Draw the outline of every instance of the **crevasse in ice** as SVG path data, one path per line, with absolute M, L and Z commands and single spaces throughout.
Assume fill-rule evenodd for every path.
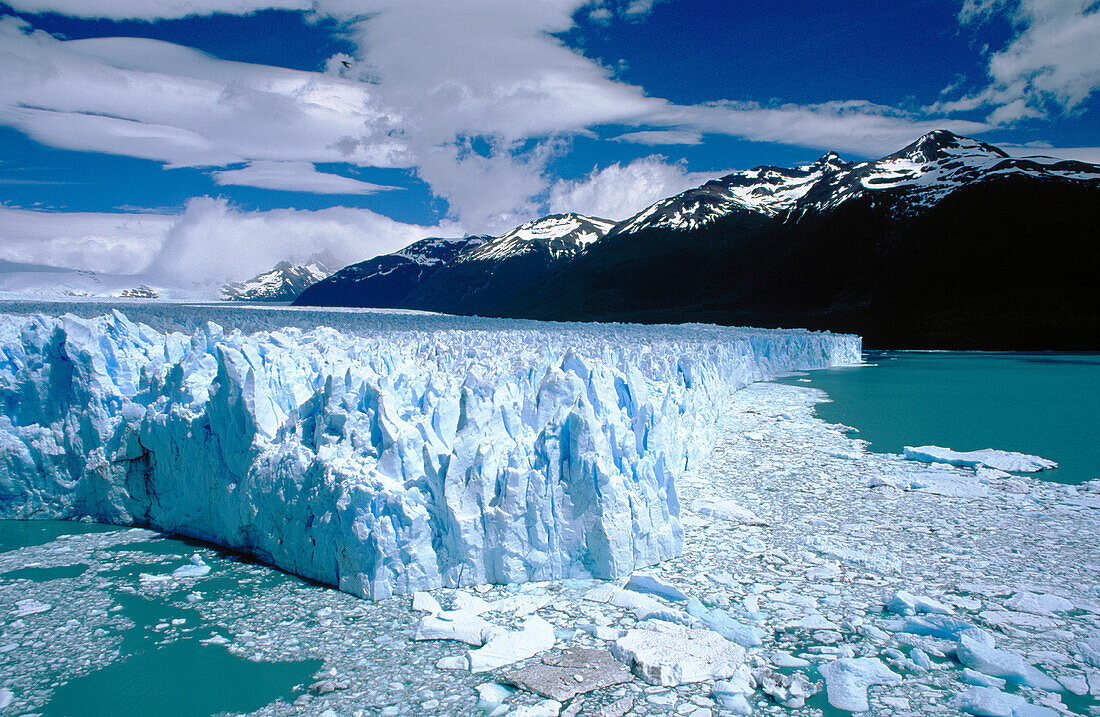
M 800 331 L 769 331 L 698 326 L 658 327 L 470 321 L 428 316 L 348 330 L 294 326 L 244 332 L 209 323 L 182 331 L 156 330 L 116 311 L 88 318 L 0 315 L 0 518 L 79 518 L 156 527 L 248 552 L 280 568 L 371 598 L 446 585 L 517 582 L 579 576 L 614 577 L 676 555 L 682 543 L 675 479 L 709 447 L 722 401 L 733 390 L 781 371 L 857 362 L 859 337 Z

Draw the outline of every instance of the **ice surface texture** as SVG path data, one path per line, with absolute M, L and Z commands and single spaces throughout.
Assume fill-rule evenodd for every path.
M 676 555 L 683 544 L 675 479 L 710 446 L 720 406 L 731 391 L 778 372 L 859 361 L 860 341 L 854 336 L 696 326 L 680 327 L 545 324 L 422 316 L 348 315 L 344 330 L 302 327 L 302 313 L 242 309 L 234 315 L 247 332 L 196 321 L 207 310 L 176 308 L 137 324 L 116 311 L 87 317 L 0 315 L 0 518 L 79 518 L 156 527 L 255 554 L 273 565 L 372 599 L 444 585 L 517 582 L 581 576 L 616 577 Z

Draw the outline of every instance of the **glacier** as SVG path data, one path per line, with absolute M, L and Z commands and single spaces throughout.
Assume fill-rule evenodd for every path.
M 732 391 L 782 372 L 859 362 L 859 337 L 797 330 L 758 330 L 699 325 L 558 324 L 389 312 L 127 305 L 127 315 L 98 304 L 9 305 L 0 308 L 0 405 L 0 518 L 85 519 L 175 532 L 248 553 L 282 569 L 372 600 L 437 587 L 581 577 L 614 578 L 677 555 L 683 542 L 676 479 L 703 457 L 714 440 L 717 418 Z

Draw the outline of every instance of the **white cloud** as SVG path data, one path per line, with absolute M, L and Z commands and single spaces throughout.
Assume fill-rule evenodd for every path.
M 980 23 L 999 13 L 1004 13 L 1017 29 L 1017 34 L 1006 46 L 990 55 L 988 70 L 990 85 L 973 95 L 932 107 L 943 111 L 961 111 L 986 106 L 992 107 L 991 122 L 1008 124 L 1027 117 L 1040 117 L 1048 114 L 1052 106 L 1061 111 L 1074 111 L 1100 86 L 1100 8 L 1094 0 L 965 0 L 958 17 L 963 24 Z
M 647 145 L 699 145 L 703 141 L 701 132 L 690 130 L 671 130 L 648 130 L 625 133 L 612 138 L 616 141 Z
M 41 264 L 108 273 L 136 273 L 148 265 L 160 247 L 164 237 L 179 216 L 147 214 L 42 212 L 0 206 L 0 259 L 31 264 Z
M 165 282 L 217 283 L 251 277 L 282 260 L 301 261 L 318 252 L 329 252 L 341 266 L 396 250 L 428 235 L 454 236 L 462 234 L 454 226 L 428 227 L 400 223 L 368 210 L 339 207 L 312 211 L 289 209 L 249 212 L 233 208 L 226 200 L 203 197 L 189 201 L 185 212 L 165 235 L 161 247 L 146 269 L 149 274 Z
M 171 166 L 213 166 L 256 160 L 344 162 L 364 166 L 407 166 L 404 143 L 394 134 L 400 118 L 379 107 L 366 84 L 329 75 L 217 59 L 192 49 L 160 41 L 136 38 L 108 38 L 62 41 L 42 32 L 30 32 L 15 18 L 0 19 L 0 122 L 16 127 L 40 142 L 67 149 L 96 151 L 159 160 Z
M 72 17 L 120 20 L 143 20 L 150 21 L 208 15 L 219 13 L 244 15 L 267 9 L 307 11 L 311 9 L 312 3 L 308 0 L 5 0 L 7 4 L 17 11 L 25 13 L 56 13 Z
M 1100 147 L 1055 147 L 1045 143 L 1032 143 L 1025 145 L 1001 144 L 996 145 L 1013 156 L 1022 157 L 1039 156 L 1086 162 L 1100 165 Z
M 292 162 L 262 160 L 252 162 L 242 169 L 213 172 L 212 177 L 216 184 L 258 187 L 267 189 L 325 194 L 367 195 L 400 188 L 392 186 L 379 185 L 336 174 L 320 172 L 309 162 Z
M 614 164 L 602 169 L 595 169 L 585 178 L 578 180 L 559 180 L 551 187 L 549 205 L 551 212 L 573 212 L 616 220 L 628 218 L 656 201 L 700 185 L 721 175 L 725 172 L 689 172 L 683 163 L 670 163 L 663 157 L 655 155 L 637 159 L 626 165 Z
M 288 209 L 249 212 L 233 208 L 226 200 L 203 197 L 190 200 L 184 213 L 176 215 L 63 212 L 39 212 L 0 206 L 0 259 L 117 274 L 144 274 L 167 286 L 214 285 L 252 277 L 284 259 L 303 260 L 316 253 L 329 252 L 342 266 L 395 250 L 426 236 L 461 236 L 462 230 L 454 225 L 428 227 L 400 223 L 365 209 L 335 208 L 312 211 Z

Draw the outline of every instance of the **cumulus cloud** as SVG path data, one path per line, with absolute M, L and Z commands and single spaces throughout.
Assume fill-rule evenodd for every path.
M 317 253 L 327 253 L 341 266 L 393 251 L 426 236 L 461 236 L 462 230 L 454 225 L 428 227 L 401 223 L 365 209 L 335 208 L 312 211 L 288 209 L 245 211 L 232 207 L 225 199 L 204 197 L 191 199 L 181 215 L 64 212 L 42 212 L 0 207 L 0 259 L 115 274 L 142 274 L 168 286 L 219 285 L 224 282 L 250 278 L 283 260 L 302 261 Z
M 185 285 L 189 283 L 217 283 L 251 277 L 282 260 L 303 261 L 318 252 L 330 254 L 341 266 L 393 251 L 428 235 L 462 235 L 455 227 L 426 227 L 400 223 L 368 210 L 339 207 L 319 210 L 280 209 L 265 211 L 242 211 L 231 206 L 226 200 L 203 197 L 189 201 L 185 212 L 168 230 L 159 249 L 146 269 L 149 274 L 163 281 Z
M 41 212 L 0 206 L 0 259 L 22 263 L 54 266 L 107 273 L 131 274 L 143 270 L 159 250 L 166 234 L 179 217 L 168 215 L 146 214 Z
M 212 177 L 217 185 L 248 186 L 267 189 L 325 194 L 365 195 L 400 188 L 392 186 L 374 184 L 336 174 L 320 172 L 309 162 L 290 162 L 263 160 L 252 162 L 240 169 L 213 172 Z
M 998 14 L 1004 14 L 1017 30 L 1016 34 L 1005 47 L 990 54 L 988 68 L 989 84 L 979 92 L 931 106 L 932 111 L 965 111 L 983 107 L 991 108 L 990 122 L 1008 124 L 1025 118 L 1046 116 L 1052 111 L 1075 111 L 1100 85 L 1100 18 L 1100 6 L 1093 0 L 965 0 L 959 15 L 959 21 L 965 25 L 981 23 Z
M 653 155 L 637 159 L 625 165 L 617 163 L 601 169 L 594 169 L 582 180 L 558 180 L 550 190 L 549 207 L 552 212 L 573 212 L 616 220 L 622 220 L 635 214 L 656 201 L 700 185 L 726 172 L 688 172 L 684 163 L 670 163 L 664 157 Z

